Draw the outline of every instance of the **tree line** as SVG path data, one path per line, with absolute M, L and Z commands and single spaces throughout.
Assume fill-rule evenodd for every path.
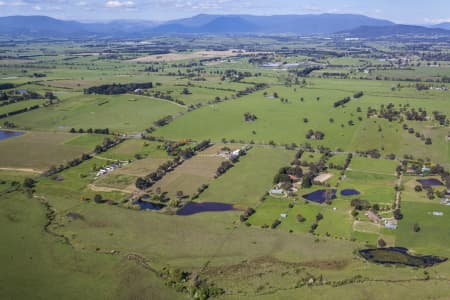
M 149 89 L 153 88 L 153 83 L 151 82 L 147 82 L 149 83 L 137 83 L 119 84 L 113 83 L 115 84 L 108 84 L 97 86 L 91 87 L 84 90 L 85 95 L 86 94 L 95 94 L 112 95 L 123 94 L 133 92 L 138 89 Z

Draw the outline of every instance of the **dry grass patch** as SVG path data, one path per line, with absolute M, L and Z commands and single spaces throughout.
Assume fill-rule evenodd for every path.
M 168 192 L 169 197 L 173 198 L 176 195 L 177 191 L 182 191 L 186 195 L 191 195 L 196 192 L 199 187 L 203 184 L 207 184 L 212 180 L 216 173 L 216 170 L 224 159 L 220 157 L 198 155 L 186 161 L 174 171 L 168 174 L 153 186 L 153 190 L 159 188 L 164 192 Z
M 131 60 L 133 62 L 155 62 L 170 61 L 187 60 L 201 58 L 225 57 L 237 56 L 243 54 L 248 54 L 252 53 L 239 50 L 227 50 L 225 51 L 202 51 L 187 53 L 172 53 L 156 55 L 153 55 L 141 57 Z
M 140 177 L 145 176 L 152 172 L 156 171 L 158 167 L 168 160 L 169 159 L 163 158 L 157 158 L 149 157 L 151 158 L 147 158 L 140 160 L 134 161 L 134 162 L 121 168 L 114 171 L 115 174 L 121 174 L 133 176 L 138 176 Z
M 77 136 L 73 134 L 57 132 L 30 132 L 23 135 L 1 141 L 0 148 L 0 167 L 5 168 L 11 168 L 32 169 L 38 172 L 47 169 L 53 165 L 63 164 L 73 159 L 82 155 L 82 153 L 88 153 L 93 150 L 94 146 L 87 144 L 83 145 L 67 144 L 66 142 Z

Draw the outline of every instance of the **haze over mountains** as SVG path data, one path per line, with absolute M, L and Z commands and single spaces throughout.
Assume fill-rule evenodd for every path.
M 30 37 L 39 38 L 43 37 L 72 38 L 99 37 L 125 37 L 132 38 L 156 35 L 177 34 L 275 34 L 288 33 L 302 35 L 346 33 L 351 36 L 370 37 L 375 37 L 383 35 L 410 34 L 441 35 L 450 36 L 450 22 L 430 27 L 398 25 L 386 20 L 376 19 L 361 15 L 345 14 L 295 15 L 254 16 L 250 15 L 212 15 L 202 14 L 193 17 L 160 23 L 148 21 L 139 21 L 119 20 L 106 23 L 83 23 L 75 21 L 65 21 L 43 16 L 20 16 L 0 17 L 0 35 L 9 38 Z

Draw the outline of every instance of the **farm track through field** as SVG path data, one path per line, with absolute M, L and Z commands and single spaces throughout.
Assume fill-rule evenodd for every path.
M 29 168 L 16 168 L 2 167 L 1 166 L 0 171 L 11 171 L 24 172 L 28 173 L 41 174 L 43 171 L 35 169 Z
M 142 96 L 148 98 L 155 100 L 164 102 L 168 102 L 174 105 L 178 106 L 182 108 L 187 108 L 187 106 L 185 105 L 180 104 L 174 101 L 167 100 L 163 99 L 150 96 L 144 96 L 146 95 Z
M 113 188 L 107 187 L 103 187 L 97 186 L 93 184 L 89 184 L 88 187 L 90 189 L 93 191 L 100 192 L 115 192 L 130 193 L 130 191 L 123 189 Z
M 93 154 L 93 157 L 98 159 L 107 161 L 116 162 L 118 161 L 124 163 L 128 163 L 128 161 L 122 161 L 115 159 L 108 158 Z
M 354 169 L 347 169 L 347 171 L 352 171 L 364 173 L 380 175 L 393 176 L 395 177 L 397 175 L 394 173 L 390 173 L 376 172 L 364 170 Z

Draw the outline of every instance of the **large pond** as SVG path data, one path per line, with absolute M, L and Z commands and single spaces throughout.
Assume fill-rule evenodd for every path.
M 140 200 L 138 200 L 133 203 L 134 204 L 139 206 L 141 210 L 160 210 L 166 206 L 162 204 L 160 204 L 154 203 Z
M 432 178 L 427 178 L 429 179 L 421 179 L 417 180 L 419 183 L 425 186 L 443 186 L 443 184 L 440 180 Z
M 353 196 L 360 195 L 360 192 L 358 190 L 352 189 L 345 189 L 340 192 L 342 196 Z
M 337 190 L 335 189 L 331 189 L 333 190 L 318 190 L 309 194 L 303 196 L 304 199 L 314 202 L 322 204 L 323 203 L 327 200 L 331 200 L 335 198 L 336 198 L 336 194 Z
M 443 258 L 429 255 L 425 256 L 412 255 L 408 253 L 408 249 L 400 247 L 392 247 L 388 248 L 368 249 L 360 250 L 359 252 L 362 257 L 371 262 L 379 264 L 386 264 L 403 265 L 415 267 L 428 267 L 447 261 L 447 258 Z
M 23 135 L 24 133 L 25 132 L 20 132 L 10 131 L 0 130 L 0 141 L 6 139 Z
M 208 212 L 216 212 L 231 211 L 236 210 L 232 204 L 213 202 L 204 202 L 202 203 L 188 202 L 182 209 L 178 210 L 176 214 L 180 216 L 187 216 L 199 213 Z

